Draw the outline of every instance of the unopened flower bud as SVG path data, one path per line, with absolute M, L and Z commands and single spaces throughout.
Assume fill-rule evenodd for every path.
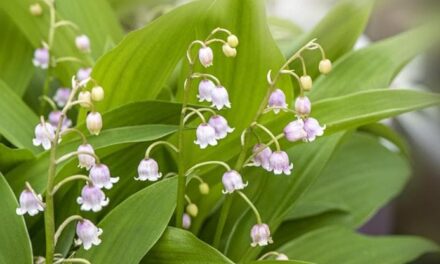
M 43 11 L 41 5 L 39 3 L 35 3 L 35 4 L 30 5 L 29 10 L 31 14 L 35 16 L 39 16 L 41 15 Z
M 222 50 L 223 52 L 226 57 L 235 57 L 237 53 L 237 50 L 229 45 L 230 44 L 225 43 L 224 45 L 223 43 Z
M 33 59 L 33 63 L 35 67 L 38 67 L 42 69 L 46 69 L 48 68 L 50 63 L 49 59 L 50 59 L 49 51 L 47 48 L 43 47 L 44 48 L 39 48 L 35 50 Z
M 211 48 L 207 46 L 200 48 L 199 53 L 199 60 L 202 65 L 206 68 L 212 65 L 213 59 L 213 52 Z
M 310 76 L 306 75 L 300 77 L 300 81 L 302 88 L 306 91 L 310 91 L 312 88 L 312 78 Z
M 279 253 L 277 257 L 276 256 L 276 260 L 283 260 L 281 261 L 289 260 L 288 256 L 282 253 Z
M 210 189 L 208 184 L 204 182 L 202 183 L 200 183 L 199 188 L 199 190 L 201 194 L 205 195 L 209 194 Z
M 304 96 L 298 96 L 295 102 L 295 110 L 297 114 L 297 115 L 304 116 L 309 115 L 311 111 L 311 103 L 308 97 Z
M 81 91 L 78 95 L 78 101 L 81 101 L 80 106 L 86 108 L 90 107 L 91 103 L 91 93 L 88 91 Z
M 183 214 L 182 223 L 182 227 L 185 229 L 189 229 L 191 226 L 191 217 L 186 213 Z
M 76 76 L 78 80 L 78 81 L 82 81 L 85 80 L 90 77 L 91 71 L 92 73 L 92 68 L 88 67 L 90 68 L 80 68 L 77 72 Z
M 102 122 L 102 118 L 100 113 L 98 112 L 92 112 L 87 115 L 86 122 L 87 127 L 91 135 L 99 135 L 103 125 Z
M 261 223 L 263 224 L 257 224 L 252 227 L 251 232 L 251 237 L 252 241 L 251 246 L 254 247 L 258 245 L 259 246 L 265 246 L 269 244 L 273 243 L 270 232 L 269 227 L 267 224 Z
M 227 42 L 230 47 L 235 48 L 238 46 L 239 42 L 238 38 L 236 37 L 238 36 L 233 35 L 229 35 L 227 38 Z
M 104 89 L 100 86 L 96 86 L 92 88 L 91 95 L 91 99 L 94 101 L 102 101 L 104 98 Z
M 330 60 L 328 59 L 323 59 L 325 60 L 321 60 L 319 64 L 319 71 L 323 74 L 328 74 L 332 69 L 332 64 Z
M 281 89 L 275 89 L 271 94 L 268 102 L 268 106 L 274 108 L 274 110 L 273 110 L 275 114 L 279 113 L 279 111 L 283 109 L 288 107 L 288 105 L 286 102 L 286 97 L 284 93 Z
M 90 42 L 89 38 L 85 35 L 79 35 L 81 36 L 77 36 L 75 40 L 75 44 L 79 51 L 86 53 L 90 52 Z
M 186 210 L 189 215 L 193 217 L 196 217 L 198 213 L 198 208 L 196 204 L 192 203 L 191 203 L 187 205 Z

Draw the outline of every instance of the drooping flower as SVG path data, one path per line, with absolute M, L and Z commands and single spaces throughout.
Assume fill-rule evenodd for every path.
M 313 88 L 312 87 L 313 82 L 311 77 L 307 75 L 305 75 L 300 77 L 300 83 L 302 87 L 305 91 L 309 91 Z
M 227 42 L 232 48 L 236 48 L 238 46 L 239 42 L 239 41 L 237 37 L 238 36 L 233 35 L 229 35 L 227 38 Z
M 328 74 L 332 69 L 332 64 L 330 60 L 326 59 L 322 60 L 321 60 L 319 64 L 319 69 L 320 73 L 324 74 Z
M 274 108 L 273 112 L 277 114 L 281 110 L 288 107 L 288 105 L 286 102 L 286 97 L 284 93 L 281 89 L 275 89 L 271 94 L 269 98 L 268 105 L 269 107 L 273 107 Z
M 284 135 L 287 140 L 293 142 L 300 140 L 304 140 L 307 136 L 307 133 L 304 128 L 304 122 L 301 118 L 291 122 L 284 128 Z
M 244 183 L 243 180 L 241 176 L 238 172 L 234 170 L 229 170 L 231 171 L 228 171 L 223 174 L 222 181 L 224 188 L 223 192 L 224 194 L 229 193 L 233 193 L 234 191 L 244 189 L 247 185 L 247 183 Z
M 44 48 L 39 48 L 35 50 L 33 59 L 33 63 L 35 67 L 39 67 L 42 69 L 46 69 L 49 67 L 50 61 L 49 62 L 50 58 L 49 51 L 47 48 L 43 47 Z
M 287 175 L 290 175 L 293 167 L 293 163 L 290 163 L 289 158 L 286 152 L 282 151 L 274 151 L 270 157 L 270 167 L 272 171 L 273 169 L 274 174 L 278 175 L 283 173 Z
M 102 101 L 104 98 L 104 89 L 100 86 L 96 86 L 92 88 L 91 95 L 91 99 L 97 102 Z
M 311 110 L 311 103 L 308 97 L 304 96 L 298 96 L 295 102 L 295 110 L 298 116 L 306 116 L 310 114 Z
M 71 92 L 71 89 L 67 88 L 58 88 L 53 98 L 56 103 L 59 107 L 64 107 L 68 100 Z
M 305 119 L 304 122 L 304 130 L 306 131 L 307 135 L 307 141 L 309 141 L 310 142 L 315 140 L 317 136 L 322 136 L 326 127 L 324 124 L 324 126 L 320 126 L 319 122 L 314 118 L 308 117 L 310 118 Z
M 95 160 L 94 156 L 86 154 L 78 154 L 78 158 L 79 162 L 78 167 L 83 168 L 87 168 L 85 169 L 90 170 L 95 164 Z M 86 143 L 79 146 L 77 150 L 79 152 L 84 152 L 93 154 L 95 153 L 93 147 L 89 144 Z
M 153 159 L 149 158 L 147 159 L 143 159 L 138 166 L 138 177 L 135 177 L 135 180 L 144 181 L 156 181 L 162 177 L 162 173 L 159 172 L 159 168 L 158 163 Z
M 83 244 L 84 249 L 86 250 L 90 249 L 93 245 L 98 245 L 101 243 L 101 239 L 98 237 L 103 233 L 102 229 L 96 226 L 90 221 L 86 219 L 83 219 L 78 221 L 76 228 L 76 233 L 78 237 L 77 241 L 76 239 L 76 244 L 79 245 Z
M 106 165 L 102 164 L 96 164 L 96 165 L 92 167 L 89 173 L 90 178 L 93 184 L 98 187 L 100 188 L 111 189 L 113 186 L 113 184 L 118 182 L 119 181 L 119 177 L 111 177 L 110 171 L 108 167 Z
M 86 108 L 90 107 L 92 102 L 91 101 L 91 93 L 88 91 L 82 91 L 78 93 L 78 101 L 80 102 L 80 106 Z
M 267 224 L 261 223 L 263 224 L 257 224 L 252 227 L 250 235 L 252 240 L 251 246 L 254 247 L 258 245 L 259 246 L 265 246 L 269 244 L 273 243 L 270 232 L 269 227 Z
M 216 87 L 215 85 L 211 80 L 207 79 L 204 79 L 200 81 L 198 88 L 198 93 L 197 97 L 199 98 L 199 102 L 208 101 L 206 102 L 211 102 L 212 100 L 212 92 L 215 88 Z
M 186 213 L 184 213 L 183 216 L 182 223 L 182 227 L 185 229 L 189 229 L 191 226 L 191 217 Z
M 214 146 L 217 145 L 216 134 L 215 129 L 207 123 L 203 123 L 198 126 L 198 127 L 196 131 L 196 140 L 193 142 L 198 145 L 199 145 L 201 149 L 205 149 L 208 145 Z
M 231 105 L 229 99 L 228 91 L 222 86 L 217 86 L 212 90 L 211 94 L 212 100 L 212 106 L 218 108 L 216 109 L 220 110 L 224 107 L 229 108 L 231 108 Z
M 230 44 L 227 43 L 223 44 L 222 49 L 223 52 L 226 57 L 235 57 L 237 53 L 237 50 L 229 45 Z
M 62 115 L 62 112 L 57 110 L 49 113 L 48 120 L 49 122 L 54 128 L 57 127 L 59 122 Z M 61 128 L 61 132 L 62 131 L 72 126 L 72 122 L 69 118 L 65 117 L 64 117 Z
M 216 139 L 221 139 L 225 138 L 227 134 L 233 132 L 234 130 L 234 128 L 229 127 L 227 120 L 222 116 L 220 115 L 214 115 L 209 119 L 208 124 L 215 129 L 215 133 Z
M 32 191 L 27 188 L 25 189 L 24 189 L 20 195 L 19 200 L 20 205 L 21 206 L 16 209 L 16 213 L 19 215 L 23 215 L 27 213 L 31 216 L 37 215 L 39 211 L 44 211 L 44 204 L 42 200 L 42 198 L 40 194 L 36 194 Z
M 82 81 L 85 80 L 90 77 L 91 71 L 92 73 L 92 68 L 88 67 L 89 68 L 80 68 L 77 72 L 76 76 L 78 81 Z
M 186 210 L 186 211 L 190 216 L 195 217 L 198 215 L 198 208 L 196 204 L 192 203 L 191 203 L 187 205 Z
M 199 190 L 201 194 L 205 195 L 209 194 L 210 190 L 210 189 L 209 185 L 205 182 L 203 182 L 199 184 Z
M 270 171 L 271 169 L 269 160 L 272 153 L 272 150 L 267 146 L 263 144 L 256 144 L 253 148 L 253 152 L 255 155 L 253 159 L 253 163 L 257 166 L 261 166 L 262 167 L 266 170 Z
M 104 192 L 99 188 L 98 187 L 93 185 L 94 184 L 86 184 L 83 188 L 81 192 L 81 196 L 77 198 L 77 203 L 81 205 L 81 210 L 86 211 L 91 211 L 96 212 L 100 211 L 103 207 L 108 205 L 109 203 L 109 198 L 105 196 Z
M 90 112 L 87 116 L 86 120 L 86 124 L 90 134 L 95 135 L 99 135 L 103 125 L 102 122 L 102 118 L 100 113 L 98 112 Z
M 212 65 L 213 59 L 213 52 L 211 48 L 207 46 L 200 48 L 199 53 L 199 60 L 202 65 L 206 68 Z
M 36 146 L 40 146 L 40 145 L 46 150 L 50 149 L 52 144 L 52 141 L 55 137 L 55 130 L 53 126 L 49 123 L 48 122 L 44 122 L 43 124 L 39 123 L 35 128 L 35 137 L 33 140 L 33 145 Z
M 80 35 L 75 38 L 75 44 L 79 51 L 87 53 L 90 52 L 90 42 L 89 38 L 85 35 Z

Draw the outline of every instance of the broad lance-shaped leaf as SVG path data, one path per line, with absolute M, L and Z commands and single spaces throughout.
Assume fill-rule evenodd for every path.
M 438 251 L 438 246 L 432 242 L 422 238 L 407 236 L 377 236 L 373 237 L 357 234 L 348 229 L 340 227 L 326 227 L 307 234 L 279 248 L 278 251 L 285 253 L 287 256 L 324 264 L 340 263 L 353 264 L 363 264 L 380 263 L 395 264 L 408 263 L 425 253 L 429 252 Z
M 354 229 L 360 227 L 384 205 L 401 192 L 410 175 L 410 169 L 407 159 L 400 154 L 393 152 L 382 146 L 378 138 L 362 133 L 357 133 L 341 145 L 316 181 L 300 199 L 296 205 L 292 207 L 283 224 L 275 235 L 275 241 L 289 241 L 309 231 L 331 224 L 340 224 Z M 321 205 L 319 211 L 316 207 L 314 212 L 309 212 L 312 205 Z M 339 210 L 342 206 L 345 210 Z
M 29 237 L 23 216 L 18 216 L 15 209 L 19 206 L 13 192 L 2 174 L 0 172 L 0 199 L 2 203 L 0 213 L 0 239 L 1 243 L 0 258 L 0 263 L 14 263 L 33 264 L 33 259 L 32 250 Z
M 32 145 L 32 138 L 34 138 L 34 129 L 39 120 L 32 110 L 24 103 L 18 95 L 7 86 L 7 84 L 0 80 L 0 91 L 1 95 L 0 100 L 0 134 L 4 136 L 9 141 L 14 145 L 20 148 L 27 148 L 35 154 L 41 151 Z
M 32 153 L 32 152 L 27 149 L 20 149 L 10 148 L 5 145 L 1 143 L 0 144 L 0 167 L 2 172 L 5 173 L 7 172 L 14 167 L 23 162 L 31 160 L 35 158 L 35 157 Z
M 232 264 L 232 262 L 211 246 L 200 240 L 190 232 L 180 229 L 168 227 L 160 239 L 140 263 L 173 264 L 178 264 L 182 263 L 189 264 L 203 264 L 205 263 Z
M 280 264 L 280 260 L 259 260 L 261 261 L 256 261 L 246 262 L 246 264 Z M 306 261 L 294 260 L 288 260 L 286 261 L 282 261 L 282 264 L 314 264 L 314 263 Z
M 153 141 L 168 135 L 176 131 L 178 127 L 169 125 L 145 125 L 141 126 L 125 127 L 106 130 L 102 131 L 98 137 L 92 136 L 88 137 L 88 142 L 97 150 L 112 146 L 119 144 L 140 142 Z M 48 164 L 49 162 L 49 152 L 44 152 L 34 160 L 23 164 L 8 173 L 7 178 L 12 187 L 15 192 L 19 192 L 23 187 L 25 181 L 29 181 L 36 191 L 40 192 L 44 191 L 46 181 Z M 79 140 L 75 140 L 60 146 L 57 152 L 62 155 L 76 150 L 81 143 Z
M 164 232 L 173 213 L 175 206 L 177 183 L 177 178 L 163 180 L 148 187 L 136 193 L 113 209 L 98 225 L 104 231 L 101 236 L 102 242 L 99 246 L 94 247 L 87 251 L 80 249 L 75 256 L 84 258 L 88 260 L 92 263 L 118 264 L 122 263 L 131 264 L 137 264 L 153 246 Z
M 33 54 L 33 48 L 18 28 L 5 12 L 6 11 L 0 9 L 0 26 L 2 29 L 2 36 L 0 39 L 0 65 L 2 65 L 2 69 L 0 72 L 0 79 L 5 81 L 17 95 L 22 96 L 34 72 L 34 68 L 31 62 Z
M 332 72 L 325 76 L 320 76 L 316 81 L 313 89 L 310 93 L 311 100 L 316 100 L 345 95 L 365 90 L 377 89 L 379 87 L 388 87 L 391 82 L 405 65 L 418 54 L 432 45 L 435 34 L 433 34 L 433 27 L 427 26 L 412 30 L 374 44 L 368 47 L 349 53 L 335 63 Z

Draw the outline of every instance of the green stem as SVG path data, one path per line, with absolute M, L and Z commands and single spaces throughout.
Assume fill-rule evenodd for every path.
M 50 62 L 47 71 L 45 77 L 43 89 L 42 94 L 43 98 L 48 96 L 50 88 L 51 69 Z M 39 115 L 44 115 L 47 101 L 45 100 L 41 100 L 40 103 Z M 50 52 L 49 55 L 49 62 L 51 58 L 50 57 Z
M 239 191 L 236 192 L 246 201 L 246 202 L 250 207 L 254 213 L 258 224 L 262 224 L 261 216 L 260 215 L 257 209 L 253 203 L 250 200 L 243 192 Z

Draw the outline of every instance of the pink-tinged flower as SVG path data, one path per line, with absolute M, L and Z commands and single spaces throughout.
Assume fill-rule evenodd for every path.
M 56 92 L 53 98 L 53 99 L 59 107 L 64 107 L 68 100 L 71 92 L 71 89 L 67 88 L 58 88 Z
M 42 69 L 46 69 L 49 67 L 50 61 L 49 62 L 50 58 L 49 51 L 47 48 L 39 48 L 35 50 L 34 54 L 33 63 L 35 67 L 39 67 Z
M 229 108 L 231 108 L 231 102 L 230 104 L 228 92 L 223 86 L 218 86 L 213 89 L 211 94 L 212 100 L 212 106 L 218 108 L 216 109 L 220 110 L 224 107 Z
M 255 155 L 253 159 L 253 161 L 256 166 L 260 166 L 264 168 L 266 170 L 270 171 L 271 169 L 269 160 L 272 153 L 272 150 L 267 146 L 263 144 L 256 144 L 253 148 L 253 152 Z
M 280 260 L 284 261 L 289 260 L 288 256 L 282 253 L 279 253 L 277 257 L 276 256 L 276 260 Z
M 234 131 L 234 128 L 229 127 L 227 120 L 222 116 L 220 115 L 214 115 L 209 119 L 208 124 L 215 129 L 215 133 L 216 139 L 222 139 L 226 137 L 227 133 L 230 133 Z
M 159 167 L 157 162 L 153 159 L 147 158 L 149 159 L 143 159 L 138 166 L 138 177 L 135 177 L 135 180 L 144 181 L 156 181 L 162 177 L 162 173 L 159 172 Z
M 76 76 L 78 81 L 81 81 L 85 80 L 90 77 L 91 71 L 92 73 L 92 68 L 88 67 L 90 68 L 80 68 L 77 73 Z
M 103 232 L 101 228 L 96 227 L 92 222 L 86 219 L 83 219 L 78 221 L 76 228 L 76 233 L 78 237 L 79 238 L 75 241 L 77 245 L 79 245 L 83 244 L 84 249 L 86 250 L 90 249 L 93 245 L 98 245 L 101 243 L 101 239 L 99 237 L 102 233 Z
M 86 121 L 86 125 L 91 135 L 99 135 L 103 125 L 102 122 L 102 117 L 100 113 L 98 112 L 90 112 L 87 116 Z
M 100 188 L 111 189 L 113 186 L 113 184 L 118 182 L 119 181 L 119 177 L 111 177 L 109 169 L 106 165 L 102 164 L 96 164 L 96 165 L 92 167 L 89 173 L 89 176 L 91 180 L 94 185 Z
M 304 122 L 301 118 L 291 122 L 284 128 L 284 135 L 287 140 L 293 142 L 300 140 L 304 140 L 307 136 L 307 132 L 305 130 L 304 126 Z
M 304 96 L 298 96 L 295 102 L 295 110 L 297 114 L 297 115 L 304 116 L 309 115 L 311 111 L 311 103 L 308 97 Z
M 80 35 L 75 38 L 75 44 L 78 49 L 79 50 L 86 53 L 90 52 L 90 42 L 89 38 L 85 35 Z
M 182 223 L 182 227 L 185 229 L 189 229 L 191 226 L 191 216 L 190 218 L 189 214 L 185 213 L 183 215 Z
M 200 48 L 199 53 L 199 59 L 201 64 L 206 68 L 212 65 L 213 59 L 213 52 L 211 48 L 207 46 Z
M 40 146 L 40 145 L 46 150 L 50 149 L 51 147 L 52 141 L 55 137 L 55 129 L 50 123 L 46 122 L 44 122 L 44 124 L 39 123 L 35 128 L 35 137 L 33 140 L 33 145 L 36 146 Z
M 62 115 L 62 112 L 57 110 L 49 113 L 48 120 L 50 124 L 54 127 L 57 127 L 59 122 Z M 62 131 L 72 126 L 72 122 L 69 118 L 65 117 L 64 116 L 63 122 L 61 128 Z
M 95 164 L 95 159 L 93 155 L 83 154 L 78 154 L 78 158 L 79 162 L 78 167 L 83 168 L 87 168 L 85 169 L 90 170 Z M 79 152 L 95 154 L 93 147 L 89 144 L 86 143 L 79 146 L 77 150 Z
M 269 227 L 267 224 L 261 223 L 263 224 L 257 224 L 252 227 L 250 236 L 251 236 L 252 241 L 251 246 L 254 247 L 258 245 L 261 246 L 265 246 L 269 244 L 273 243 L 270 232 Z
M 310 142 L 315 140 L 317 136 L 322 136 L 326 127 L 324 124 L 324 126 L 320 126 L 319 122 L 315 119 L 310 117 L 304 120 L 304 130 L 306 131 L 307 135 L 307 141 L 309 141 Z
M 274 151 L 270 157 L 270 167 L 272 171 L 273 169 L 274 174 L 278 175 L 283 173 L 287 175 L 290 175 L 293 167 L 293 163 L 290 163 L 289 158 L 286 152 L 282 151 Z
M 288 105 L 286 102 L 286 97 L 284 93 L 281 89 L 276 89 L 276 90 L 272 92 L 269 99 L 268 104 L 269 107 L 273 107 L 276 114 L 281 110 L 288 107 Z
M 85 211 L 89 211 L 92 210 L 93 212 L 97 212 L 101 210 L 105 205 L 106 207 L 109 203 L 109 199 L 108 197 L 106 198 L 104 193 L 101 189 L 97 187 L 92 184 L 86 184 L 83 188 L 81 194 L 81 196 L 77 198 L 77 203 L 81 205 L 81 210 Z
M 224 173 L 222 178 L 222 182 L 225 190 L 221 191 L 225 194 L 228 193 L 232 193 L 236 190 L 240 190 L 245 188 L 247 185 L 247 183 L 244 183 L 242 178 L 240 174 L 236 171 L 235 170 L 231 170 Z
M 214 146 L 217 145 L 216 134 L 215 129 L 208 124 L 207 123 L 203 123 L 198 126 L 198 127 L 196 131 L 196 135 L 197 139 L 193 142 L 198 145 L 199 145 L 201 149 L 205 149 L 208 145 Z
M 20 195 L 19 201 L 20 205 L 21 206 L 16 209 L 16 213 L 19 215 L 23 215 L 27 213 L 31 216 L 37 215 L 39 211 L 44 211 L 44 203 L 42 202 L 42 198 L 40 194 L 36 195 L 33 191 L 26 188 Z
M 207 79 L 204 79 L 200 81 L 198 88 L 198 92 L 199 92 L 197 96 L 199 98 L 199 102 L 201 102 L 205 101 L 210 102 L 212 101 L 212 97 L 211 95 L 216 86 L 215 85 L 211 80 Z

